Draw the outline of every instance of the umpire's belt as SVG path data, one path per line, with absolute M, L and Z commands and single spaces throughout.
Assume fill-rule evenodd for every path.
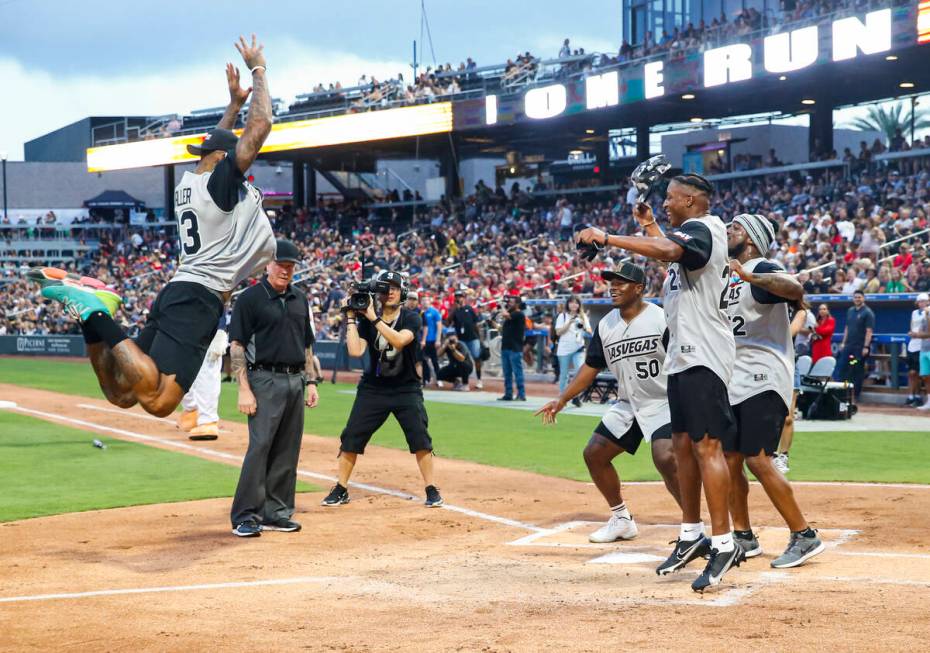
M 247 367 L 249 371 L 259 370 L 278 373 L 289 374 L 301 374 L 304 370 L 303 366 L 297 365 L 258 363 L 253 364 L 249 363 Z

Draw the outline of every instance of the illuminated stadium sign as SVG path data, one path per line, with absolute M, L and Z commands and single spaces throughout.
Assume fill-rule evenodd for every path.
M 914 7 L 888 8 L 754 39 L 747 43 L 735 43 L 721 47 L 687 53 L 680 57 L 588 76 L 583 80 L 554 84 L 529 90 L 522 96 L 489 96 L 478 101 L 464 101 L 455 105 L 456 129 L 510 123 L 524 119 L 541 120 L 677 94 L 688 93 L 700 88 L 724 87 L 729 84 L 774 75 L 796 72 L 817 64 L 846 61 L 913 45 L 915 32 Z M 923 0 L 917 11 L 917 42 L 930 42 L 930 0 Z
M 261 151 L 267 153 L 448 132 L 453 129 L 452 106 L 448 101 L 433 104 L 275 124 Z M 88 172 L 95 172 L 180 163 L 197 159 L 186 151 L 187 144 L 198 144 L 205 138 L 205 133 L 195 135 L 149 140 L 123 144 L 89 148 L 87 152 Z

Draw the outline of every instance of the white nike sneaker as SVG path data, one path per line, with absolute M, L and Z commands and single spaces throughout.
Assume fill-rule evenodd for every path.
M 482 390 L 483 388 L 483 384 L 481 380 L 477 380 L 475 384 L 475 388 L 478 390 Z
M 635 538 L 638 534 L 638 530 L 633 518 L 622 518 L 615 515 L 612 515 L 608 522 L 599 529 L 589 535 L 589 541 L 595 543 L 607 543 L 619 540 L 629 540 Z
M 782 453 L 776 453 L 773 458 L 773 465 L 782 475 L 786 475 L 790 470 L 788 462 L 788 454 Z

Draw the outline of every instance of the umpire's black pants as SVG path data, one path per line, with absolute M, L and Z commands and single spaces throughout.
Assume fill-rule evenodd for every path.
M 253 520 L 259 523 L 290 519 L 294 512 L 296 477 L 304 420 L 304 387 L 302 375 L 253 370 L 248 373 L 249 382 L 257 404 L 256 413 L 248 418 L 249 444 L 244 460 L 231 512 L 231 519 L 233 526 L 248 520 Z

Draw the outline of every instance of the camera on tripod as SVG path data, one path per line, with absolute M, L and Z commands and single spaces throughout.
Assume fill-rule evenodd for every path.
M 385 294 L 389 292 L 391 286 L 388 282 L 373 279 L 361 282 L 353 282 L 351 285 L 351 293 L 347 305 L 342 308 L 346 311 L 351 310 L 351 311 L 364 312 L 370 304 L 374 294 Z

